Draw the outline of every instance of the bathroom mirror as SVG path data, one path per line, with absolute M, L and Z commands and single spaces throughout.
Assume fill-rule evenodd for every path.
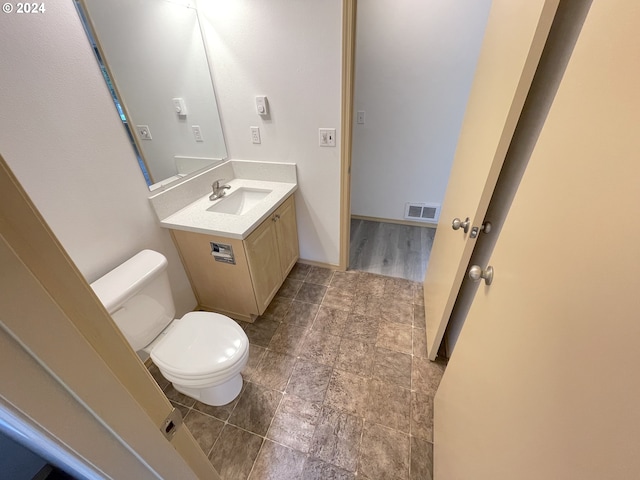
M 127 127 L 134 147 L 138 152 L 138 161 L 151 190 L 164 186 L 225 159 L 227 155 L 204 39 L 200 27 L 197 10 L 192 2 L 176 0 L 132 0 L 113 2 L 101 0 L 75 0 L 77 6 L 123 124 Z

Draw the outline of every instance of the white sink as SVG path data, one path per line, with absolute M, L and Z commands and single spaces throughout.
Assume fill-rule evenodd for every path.
M 242 187 L 216 201 L 217 202 L 206 210 L 210 212 L 238 215 L 243 215 L 249 211 L 263 200 L 268 195 L 273 191 L 262 189 L 255 189 Z

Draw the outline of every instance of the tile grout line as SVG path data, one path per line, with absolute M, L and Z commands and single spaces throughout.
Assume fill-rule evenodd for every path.
M 262 438 L 262 442 L 260 447 L 252 464 L 252 467 L 247 477 L 248 479 L 254 467 L 258 457 L 266 440 L 266 436 L 275 416 L 275 412 L 266 433 L 262 436 L 231 423 L 229 423 L 229 420 L 232 416 L 240 400 L 240 398 L 245 392 L 246 388 L 246 384 L 245 384 L 234 405 L 226 419 L 223 422 L 223 427 L 216 438 L 207 456 L 209 458 L 215 447 L 218 441 L 221 437 L 222 431 L 226 425 L 230 425 L 235 428 L 242 430 Z M 260 348 L 264 348 L 265 352 L 263 352 L 262 356 L 256 365 L 256 371 L 262 362 L 267 351 L 271 351 L 268 346 Z M 290 308 L 290 304 L 286 309 L 283 318 L 288 314 Z M 242 380 L 247 383 L 254 383 L 247 379 Z M 276 409 L 276 414 L 280 404 L 283 398 L 281 398 L 277 408 Z M 282 325 L 282 321 L 273 319 Z M 213 416 L 211 417 L 221 420 L 214 416 Z M 251 342 L 249 345 L 251 346 Z
M 264 436 L 259 436 L 262 438 L 262 442 L 260 448 L 257 453 L 252 465 L 251 469 L 247 476 L 248 480 L 251 476 L 251 475 L 255 468 L 255 466 L 267 440 L 271 441 L 286 448 L 291 448 L 279 442 L 274 441 L 267 437 L 275 419 L 283 403 L 286 393 L 287 388 L 291 380 L 294 371 L 300 357 L 296 355 L 296 362 L 295 362 L 290 375 L 289 375 L 285 386 L 284 387 L 283 391 L 280 392 L 282 395 L 275 410 L 274 414 L 269 423 Z M 293 302 L 299 291 L 302 287 L 302 284 L 306 282 L 302 279 L 301 285 L 296 291 L 295 296 L 290 300 Z M 284 320 L 287 316 L 292 305 L 290 304 L 282 319 Z M 270 341 L 266 348 L 265 346 L 265 351 L 272 351 L 278 353 L 268 347 L 270 346 L 271 340 Z M 263 360 L 262 358 L 256 368 L 257 369 L 259 365 Z M 280 324 L 287 322 L 280 321 Z M 314 320 L 312 323 L 316 321 L 314 316 Z M 248 432 L 254 434 L 254 432 Z M 308 453 L 306 454 L 308 459 Z M 317 311 L 316 314 L 317 317 Z
M 301 350 L 307 337 L 317 324 L 319 312 L 327 295 L 329 288 L 335 288 L 339 289 L 341 287 L 330 287 L 335 275 L 335 270 L 332 274 L 328 285 L 319 284 L 306 281 L 311 270 L 308 270 L 305 274 L 304 279 L 298 280 L 300 284 L 291 298 L 283 317 L 275 319 L 279 325 L 290 323 L 284 321 L 290 311 L 291 307 L 293 301 L 304 303 L 313 303 L 295 300 L 304 284 L 318 285 L 326 287 L 318 304 L 318 309 L 313 316 L 313 320 L 305 327 L 305 333 L 301 344 L 296 348 L 295 355 L 295 362 L 282 391 L 276 390 L 282 395 L 271 419 L 264 435 L 260 435 L 228 422 L 237 407 L 238 402 L 235 403 L 226 420 L 222 421 L 223 425 L 223 430 L 226 425 L 230 425 L 241 430 L 261 438 L 262 442 L 253 462 L 247 478 L 249 478 L 255 469 L 255 465 L 260 455 L 264 448 L 264 443 L 268 440 L 278 445 L 305 454 L 304 465 L 313 456 L 310 452 L 310 447 L 304 452 L 288 446 L 267 437 L 272 427 L 276 417 L 283 407 L 283 403 L 285 399 L 285 395 L 294 395 L 286 391 L 291 383 L 294 371 L 301 361 L 311 361 L 313 360 L 301 358 Z M 362 444 L 366 425 L 378 425 L 407 437 L 409 441 L 409 474 L 411 471 L 411 439 L 416 436 L 412 433 L 411 410 L 411 393 L 415 391 L 414 379 L 412 374 L 410 374 L 410 387 L 409 416 L 410 422 L 408 432 L 404 431 L 368 420 L 363 416 L 356 415 L 356 418 L 360 418 L 362 422 L 363 428 L 360 435 L 356 456 L 357 460 L 354 475 L 358 476 L 360 463 L 359 459 L 362 448 Z M 415 310 L 417 303 L 415 303 L 416 297 L 415 292 L 413 298 L 407 302 L 413 305 L 411 327 L 411 369 L 410 373 L 412 373 L 416 357 L 415 352 L 416 329 L 415 320 Z M 322 363 L 319 365 L 326 365 L 332 369 L 331 377 L 333 377 L 333 372 L 337 370 L 342 371 L 342 368 L 337 367 L 337 361 L 341 346 L 345 338 L 344 332 L 349 323 L 347 322 L 340 335 L 337 335 L 340 339 L 337 346 L 337 354 L 330 365 Z M 329 383 L 324 391 L 323 399 L 319 402 L 309 402 L 318 404 L 322 408 L 329 408 L 345 414 L 352 415 L 352 414 L 325 404 Z M 174 402 L 186 409 L 185 419 L 194 409 L 199 413 L 215 419 L 221 421 L 219 418 L 196 409 L 196 403 L 190 407 L 183 405 L 179 402 Z M 384 287 L 381 294 L 371 294 L 376 297 L 383 296 L 388 284 L 393 281 L 392 278 L 385 278 Z M 210 456 L 221 437 L 222 428 L 207 455 Z M 274 336 L 272 335 L 268 344 L 264 348 L 265 352 L 269 351 L 279 353 L 269 347 Z M 352 373 L 368 381 L 374 377 L 371 371 L 369 376 Z M 264 352 L 263 357 L 257 362 L 255 369 L 257 370 L 264 360 Z M 353 314 L 353 304 L 347 312 L 347 316 Z M 314 436 L 318 426 L 317 422 L 314 426 Z M 405 387 L 395 384 L 394 386 L 398 388 L 405 389 Z M 425 439 L 429 443 L 433 445 L 432 441 Z M 359 295 L 355 292 L 354 299 Z M 403 323 L 390 320 L 393 323 Z M 379 274 L 373 273 L 373 275 L 381 276 Z M 414 284 L 413 289 L 418 288 Z M 255 383 L 248 380 L 247 383 Z M 280 297 L 286 300 L 287 297 Z M 376 342 L 373 343 L 375 348 Z M 358 274 L 361 272 L 353 272 Z M 350 373 L 346 369 L 345 372 Z M 309 401 L 303 398 L 304 401 Z
M 293 374 L 293 372 L 301 358 L 298 351 L 296 357 L 296 361 L 289 376 L 282 392 L 282 396 L 280 400 L 263 438 L 263 441 L 254 461 L 251 469 L 247 478 L 250 478 L 256 463 L 262 451 L 267 440 L 294 451 L 299 451 L 280 442 L 274 440 L 267 437 L 278 413 L 283 404 L 286 395 L 291 395 L 286 391 L 291 381 Z M 306 340 L 309 331 L 311 331 L 319 313 L 319 308 L 318 308 L 311 323 L 307 327 L 302 341 Z M 307 283 L 314 285 L 316 284 L 304 281 L 308 275 L 308 271 L 305 279 L 301 281 L 301 285 L 296 292 L 292 301 L 292 303 L 302 287 L 302 284 Z M 309 451 L 305 452 L 301 452 L 305 455 L 305 465 L 311 455 Z M 319 306 L 320 307 L 326 293 L 326 289 Z M 289 312 L 288 309 L 283 318 L 285 318 Z M 272 351 L 267 345 L 266 350 L 268 351 Z M 307 303 L 309 302 L 304 302 L 297 300 L 301 303 Z M 286 322 L 280 322 L 281 324 Z M 308 400 L 304 399 L 302 400 L 306 401 Z

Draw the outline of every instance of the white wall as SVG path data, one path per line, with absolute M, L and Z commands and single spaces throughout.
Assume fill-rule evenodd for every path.
M 296 162 L 299 184 L 296 202 L 301 258 L 335 265 L 339 264 L 340 164 L 341 39 L 341 0 L 275 0 L 263 1 L 235 0 L 231 2 L 199 2 L 198 7 L 213 61 L 212 68 L 217 96 L 230 158 L 269 161 Z M 318 147 L 318 131 L 319 127 L 335 127 L 337 131 L 337 147 Z M 267 95 L 271 113 L 270 118 L 264 119 L 256 114 L 255 95 Z M 262 142 L 259 146 L 251 143 L 249 126 L 260 126 Z
M 102 0 L 87 0 L 88 11 L 107 63 L 112 73 L 122 101 L 128 108 L 130 125 L 148 125 L 153 139 L 139 141 L 154 184 L 178 173 L 173 155 L 197 157 L 226 158 L 226 151 L 212 83 L 196 11 L 175 3 L 152 0 L 130 0 L 126 2 L 106 2 Z M 188 115 L 180 117 L 175 113 L 172 98 L 184 98 Z M 192 125 L 200 125 L 204 142 L 196 142 L 192 129 Z
M 46 5 L 46 13 L 36 15 L 0 14 L 0 86 L 0 151 L 51 228 L 87 280 L 91 282 L 143 248 L 155 249 L 168 256 L 170 277 L 178 312 L 182 314 L 195 306 L 196 301 L 175 248 L 167 231 L 159 227 L 147 198 L 149 193 L 84 32 L 73 2 L 69 0 Z
M 405 202 L 441 203 L 443 200 L 491 2 L 487 0 L 464 0 L 453 2 L 446 0 L 363 0 L 358 3 L 357 22 L 355 92 L 354 111 L 365 110 L 365 125 L 354 123 L 352 171 L 352 214 L 390 219 L 403 219 Z

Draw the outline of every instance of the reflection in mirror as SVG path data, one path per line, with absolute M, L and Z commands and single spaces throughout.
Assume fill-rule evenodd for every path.
M 225 159 L 227 154 L 208 61 L 196 10 L 189 1 L 171 0 L 131 0 L 107 3 L 103 0 L 75 0 L 86 30 L 121 119 L 126 127 L 133 144 L 137 149 L 139 163 L 150 189 L 154 190 Z

